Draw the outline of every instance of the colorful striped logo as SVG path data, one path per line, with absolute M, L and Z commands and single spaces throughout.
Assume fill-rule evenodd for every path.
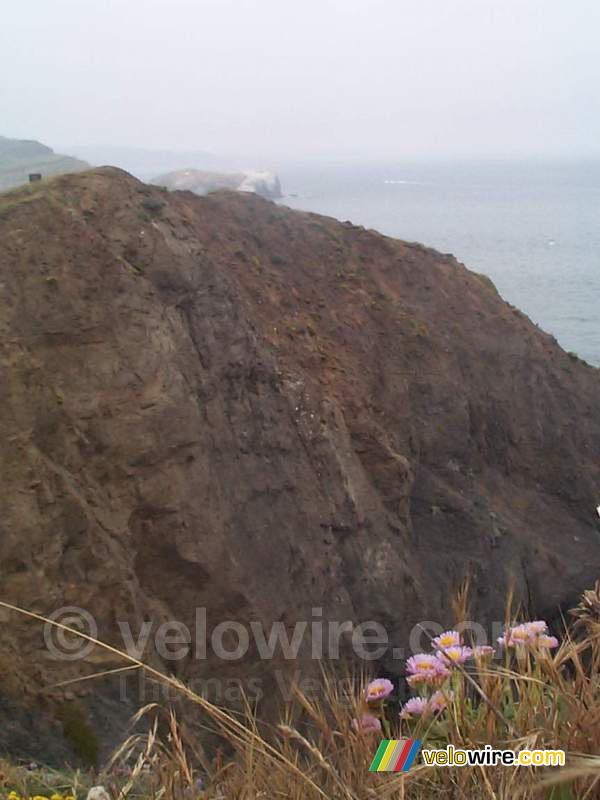
M 378 749 L 369 771 L 398 771 L 405 772 L 409 770 L 421 745 L 421 740 L 416 740 L 405 739 L 401 740 L 383 740 Z

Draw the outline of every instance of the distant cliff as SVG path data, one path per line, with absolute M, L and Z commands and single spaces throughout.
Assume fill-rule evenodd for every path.
M 189 190 L 201 196 L 220 189 L 229 189 L 254 193 L 268 199 L 277 199 L 282 197 L 281 187 L 278 177 L 271 172 L 252 171 L 232 173 L 189 169 L 174 171 L 154 179 L 151 183 L 173 190 Z
M 58 174 L 82 171 L 90 167 L 87 163 L 78 159 L 54 153 L 53 149 L 33 140 L 22 140 L 12 139 L 0 136 L 0 191 L 15 187 L 28 182 L 29 173 L 39 173 L 44 177 Z

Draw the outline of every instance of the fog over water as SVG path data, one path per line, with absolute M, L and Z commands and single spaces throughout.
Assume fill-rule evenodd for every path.
M 301 0 L 104 0 L 94 3 L 71 0 L 4 0 L 0 28 L 0 97 L 3 135 L 44 140 L 51 145 L 112 144 L 174 149 L 191 148 L 269 158 L 306 154 L 369 157 L 519 155 L 591 155 L 600 153 L 600 60 L 597 56 L 600 5 L 594 0 L 505 0 L 501 4 L 479 0 Z
M 592 364 L 600 366 L 600 161 L 537 161 L 532 159 L 494 162 L 406 162 L 290 164 L 282 172 L 283 186 L 293 194 L 282 201 L 293 207 L 320 212 L 377 229 L 392 236 L 428 244 L 444 252 L 451 252 L 469 267 L 491 277 L 504 298 L 526 312 L 538 325 L 555 335 L 566 350 L 574 352 Z
M 600 365 L 600 59 L 598 55 L 600 4 L 595 0 L 451 0 L 302 0 L 104 0 L 94 3 L 72 0 L 4 0 L 0 26 L 0 135 L 35 139 L 96 163 L 117 163 L 145 180 L 174 167 L 270 169 L 280 173 L 289 205 L 324 212 L 453 252 L 475 270 L 490 274 L 504 296 L 557 336 L 565 347 Z

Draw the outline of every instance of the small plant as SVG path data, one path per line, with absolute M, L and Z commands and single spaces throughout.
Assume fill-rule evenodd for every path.
M 81 706 L 76 702 L 66 702 L 59 711 L 58 718 L 62 722 L 64 735 L 76 756 L 88 767 L 95 767 L 98 762 L 98 743 L 95 731 L 89 722 Z
M 165 206 L 164 202 L 153 197 L 149 196 L 144 198 L 140 203 L 141 208 L 150 218 L 154 217 L 159 216 Z

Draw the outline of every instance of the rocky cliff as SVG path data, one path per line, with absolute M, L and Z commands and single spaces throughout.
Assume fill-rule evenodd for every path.
M 321 606 L 324 620 L 379 620 L 394 644 L 403 645 L 416 620 L 451 621 L 450 597 L 465 575 L 471 574 L 473 614 L 483 621 L 502 620 L 506 588 L 514 581 L 518 597 L 538 614 L 552 614 L 600 574 L 600 542 L 595 509 L 600 495 L 600 373 L 563 352 L 555 341 L 499 297 L 492 285 L 450 256 L 317 215 L 291 211 L 252 195 L 224 192 L 202 197 L 148 187 L 117 169 L 105 168 L 25 188 L 0 197 L 0 475 L 0 597 L 45 614 L 72 605 L 94 613 L 101 637 L 118 644 L 117 621 L 139 631 L 142 621 L 180 620 L 193 630 L 196 607 L 208 608 L 209 628 L 224 620 L 282 622 L 289 628 Z M 0 629 L 0 750 L 58 752 L 66 705 L 77 702 L 101 732 L 116 736 L 130 706 L 117 702 L 118 688 L 109 679 L 63 688 L 55 684 L 119 666 L 97 650 L 83 661 L 66 662 L 50 658 L 39 625 L 4 612 Z M 252 650 L 241 662 L 189 659 L 164 665 L 183 677 L 257 675 L 269 668 Z

